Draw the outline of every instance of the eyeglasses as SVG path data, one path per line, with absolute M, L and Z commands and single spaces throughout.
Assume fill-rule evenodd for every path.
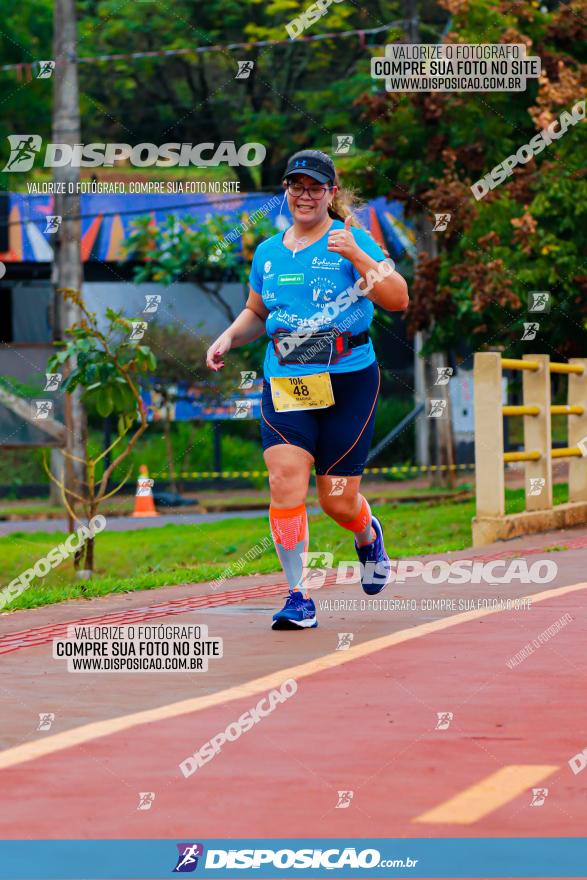
M 298 198 L 307 192 L 312 200 L 321 200 L 326 192 L 332 188 L 318 185 L 311 185 L 309 188 L 304 186 L 300 183 L 291 181 L 287 181 L 287 190 L 292 197 Z

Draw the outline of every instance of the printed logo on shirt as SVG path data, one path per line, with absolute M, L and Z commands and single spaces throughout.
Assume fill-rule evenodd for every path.
M 278 285 L 296 285 L 304 283 L 304 276 L 303 272 L 298 274 L 283 274 L 278 276 Z
M 312 266 L 316 268 L 324 269 L 329 270 L 336 270 L 340 269 L 342 262 L 344 258 L 341 256 L 336 259 L 331 259 L 316 257 L 313 258 L 312 262 Z
M 301 329 L 304 321 L 297 313 L 291 312 L 284 308 L 280 307 L 273 313 L 272 317 L 277 321 L 294 329 Z
M 332 278 L 328 278 L 327 276 L 316 276 L 311 279 L 310 284 L 312 291 L 312 301 L 315 302 L 330 301 L 335 291 L 332 285 Z

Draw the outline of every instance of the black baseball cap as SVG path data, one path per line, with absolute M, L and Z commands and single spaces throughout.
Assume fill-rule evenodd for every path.
M 292 155 L 288 161 L 287 167 L 284 176 L 286 178 L 293 174 L 304 174 L 314 179 L 320 183 L 327 183 L 333 186 L 335 179 L 335 167 L 331 158 L 326 154 L 318 150 L 303 150 Z

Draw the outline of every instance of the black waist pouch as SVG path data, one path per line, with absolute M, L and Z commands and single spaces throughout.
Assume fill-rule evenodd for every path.
M 365 331 L 354 336 L 347 332 L 340 332 L 336 330 L 320 331 L 307 336 L 284 330 L 276 332 L 272 339 L 275 353 L 280 365 L 295 364 L 307 365 L 322 364 L 328 365 L 335 363 L 357 346 L 367 344 L 369 340 L 369 333 Z

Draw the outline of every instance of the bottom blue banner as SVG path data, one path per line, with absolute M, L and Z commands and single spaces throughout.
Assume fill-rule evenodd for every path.
M 221 878 L 255 877 L 266 878 L 362 877 L 372 878 L 587 878 L 587 838 L 552 838 L 383 839 L 325 839 L 295 840 L 284 839 L 102 840 L 34 840 L 0 841 L 0 880 L 114 880 L 168 878 L 181 874 Z

